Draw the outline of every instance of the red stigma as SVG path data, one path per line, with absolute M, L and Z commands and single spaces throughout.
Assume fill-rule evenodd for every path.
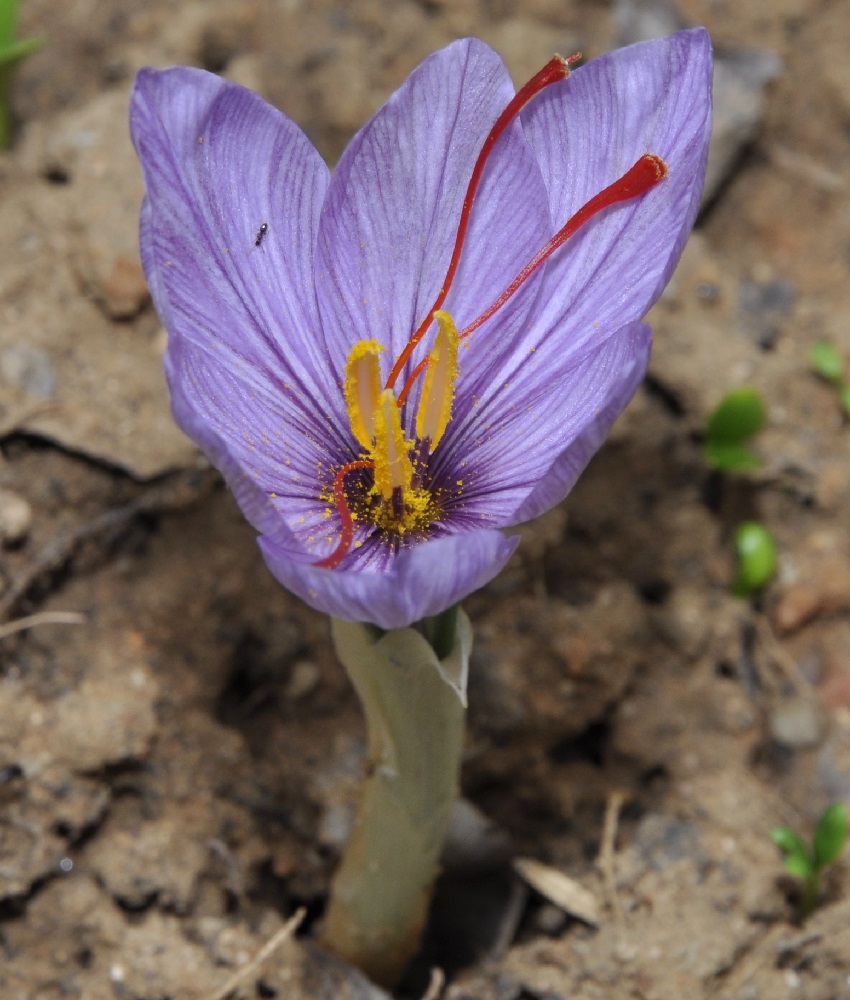
M 398 357 L 387 380 L 385 390 L 392 390 L 416 347 L 424 337 L 447 296 L 457 271 L 477 190 L 488 158 L 501 135 L 529 102 L 547 87 L 569 76 L 569 67 L 581 57 L 576 55 L 566 59 L 555 57 L 517 93 L 499 116 L 486 138 L 476 160 L 463 202 L 454 246 L 446 274 L 435 302 Z M 525 266 L 510 284 L 484 312 L 457 335 L 460 339 L 468 337 L 504 306 L 537 269 L 561 246 L 593 218 L 607 208 L 643 195 L 667 176 L 669 167 L 660 156 L 648 153 L 640 157 L 628 171 L 582 206 Z M 354 537 L 354 520 L 345 492 L 345 478 L 356 469 L 375 468 L 374 461 L 362 459 L 344 464 L 337 472 L 333 487 L 333 499 L 340 516 L 340 539 L 333 552 L 312 565 L 326 569 L 336 569 L 352 549 Z M 397 403 L 400 408 L 407 399 L 418 378 L 429 367 L 430 355 L 420 361 L 411 372 L 398 395 Z
M 645 193 L 666 177 L 669 171 L 665 161 L 655 154 L 645 154 L 622 176 L 595 196 L 574 214 L 567 222 L 528 263 L 488 309 L 459 333 L 460 339 L 468 337 L 505 305 L 524 283 L 551 255 L 592 218 L 607 208 L 624 201 L 630 200 Z M 410 374 L 398 398 L 399 407 L 404 403 L 418 378 L 427 367 L 428 361 L 427 356 Z
M 668 168 L 664 160 L 654 154 L 644 154 L 624 175 L 595 196 L 574 214 L 567 222 L 529 262 L 489 308 L 459 333 L 461 339 L 467 337 L 482 325 L 509 300 L 529 277 L 562 245 L 593 217 L 605 209 L 621 202 L 643 195 L 668 175 Z
M 422 339 L 433 321 L 433 315 L 443 304 L 452 284 L 459 262 L 475 197 L 487 160 L 500 136 L 528 103 L 545 88 L 567 78 L 570 73 L 569 66 L 580 59 L 581 55 L 577 54 L 565 59 L 556 55 L 529 81 L 521 88 L 499 116 L 484 142 L 475 164 L 463 202 L 455 243 L 447 271 L 437 298 L 426 316 L 397 359 L 387 380 L 385 388 L 392 389 L 415 348 Z
M 351 549 L 354 535 L 353 520 L 348 504 L 344 489 L 345 479 L 350 472 L 359 468 L 373 468 L 373 462 L 365 460 L 358 460 L 344 465 L 337 473 L 334 483 L 334 501 L 340 515 L 341 527 L 341 535 L 338 545 L 330 555 L 312 564 L 318 568 L 335 569 Z
M 413 386 L 418 378 L 426 369 L 429 363 L 429 356 L 424 357 L 411 373 L 405 383 L 398 397 L 397 403 L 399 407 L 403 406 Z

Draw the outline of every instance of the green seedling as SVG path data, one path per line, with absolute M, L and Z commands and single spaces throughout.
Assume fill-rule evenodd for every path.
M 777 827 L 771 833 L 772 839 L 784 855 L 783 862 L 786 871 L 793 876 L 803 880 L 803 890 L 800 905 L 800 920 L 806 920 L 817 906 L 822 874 L 826 867 L 836 861 L 844 851 L 850 830 L 847 807 L 842 803 L 832 803 L 823 811 L 816 824 L 811 847 L 807 847 L 801 837 L 789 827 Z
M 738 525 L 735 532 L 735 542 L 738 559 L 738 568 L 733 585 L 733 591 L 737 596 L 748 597 L 763 589 L 775 575 L 778 559 L 778 553 L 776 543 L 770 532 L 760 522 L 748 521 Z
M 844 358 L 835 346 L 827 341 L 819 341 L 812 348 L 810 354 L 810 362 L 812 370 L 818 375 L 831 383 L 837 389 L 842 407 L 846 415 L 850 417 L 850 386 L 844 377 L 845 365 Z
M 840 353 L 834 345 L 827 341 L 819 341 L 812 348 L 810 354 L 810 363 L 813 371 L 825 379 L 835 383 L 843 384 L 844 378 L 844 360 Z
M 765 424 L 767 415 L 765 406 L 759 393 L 751 387 L 741 387 L 726 394 L 709 418 L 705 431 L 704 458 L 710 466 L 723 471 L 734 471 L 751 470 L 760 467 L 762 461 L 745 445 Z
M 44 40 L 40 38 L 32 38 L 21 40 L 16 40 L 18 16 L 18 0 L 0 0 L 0 149 L 8 149 L 11 141 L 11 115 L 10 110 L 11 90 L 14 73 L 20 61 L 43 46 Z

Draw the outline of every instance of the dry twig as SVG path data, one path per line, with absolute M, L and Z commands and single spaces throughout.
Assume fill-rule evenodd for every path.
M 600 848 L 596 863 L 602 874 L 605 888 L 606 900 L 614 915 L 617 926 L 622 927 L 624 920 L 622 905 L 617 891 L 616 876 L 615 843 L 620 811 L 627 797 L 620 791 L 614 791 L 609 794 L 607 803 Z
M 439 1000 L 445 985 L 445 975 L 442 969 L 434 966 L 431 970 L 429 984 L 421 1000 Z
M 264 962 L 284 943 L 293 935 L 302 922 L 306 914 L 306 910 L 302 907 L 289 919 L 279 931 L 275 933 L 248 963 L 231 976 L 221 989 L 212 996 L 210 1000 L 226 1000 L 233 993 L 248 979 L 257 973 Z
M 0 640 L 33 627 L 48 624 L 83 624 L 87 621 L 85 615 L 75 612 L 45 611 L 8 622 L 0 625 Z

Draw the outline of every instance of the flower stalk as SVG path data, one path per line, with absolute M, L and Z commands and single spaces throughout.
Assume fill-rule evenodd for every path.
M 425 924 L 442 845 L 457 792 L 464 732 L 466 675 L 473 634 L 464 612 L 454 610 L 427 626 L 433 636 L 444 642 L 447 628 L 452 630 L 449 653 L 440 660 L 428 640 L 416 629 L 410 627 L 382 633 L 372 626 L 333 619 L 332 630 L 335 647 L 363 706 L 367 727 L 366 777 L 349 844 L 334 879 L 323 931 L 326 945 L 385 987 L 394 986 L 417 950 Z

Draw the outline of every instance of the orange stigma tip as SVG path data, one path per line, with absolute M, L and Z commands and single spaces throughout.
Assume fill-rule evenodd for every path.
M 572 216 L 565 224 L 531 260 L 489 308 L 459 333 L 460 338 L 464 339 L 480 327 L 506 303 L 535 271 L 562 245 L 597 214 L 612 206 L 635 198 L 646 193 L 668 175 L 670 169 L 659 155 L 648 153 L 641 156 L 624 175 L 593 197 Z

